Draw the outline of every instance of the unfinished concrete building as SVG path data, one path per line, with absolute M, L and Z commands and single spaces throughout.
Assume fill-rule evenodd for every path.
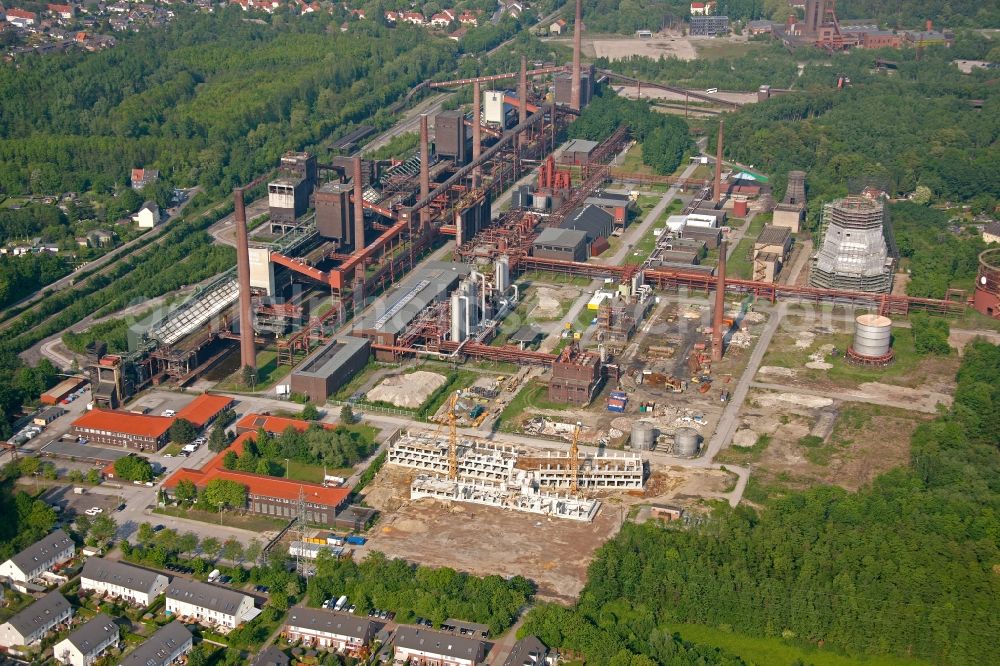
M 444 478 L 420 475 L 411 483 L 411 499 L 420 499 L 427 498 L 440 500 L 465 502 L 574 520 L 589 522 L 595 517 L 600 506 L 600 501 L 586 498 L 579 498 L 544 492 L 530 486 L 519 487 L 515 493 L 505 484 L 494 484 L 479 482 L 451 481 Z
M 896 256 L 891 234 L 886 223 L 886 211 L 883 203 L 862 197 L 847 197 L 825 205 L 823 212 L 823 240 L 818 251 L 813 255 L 810 283 L 813 287 L 882 293 L 891 293 Z

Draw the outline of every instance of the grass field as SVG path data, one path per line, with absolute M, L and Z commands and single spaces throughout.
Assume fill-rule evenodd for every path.
M 753 261 L 749 259 L 750 253 L 753 247 L 754 239 L 750 238 L 743 238 L 739 243 L 727 260 L 726 272 L 729 277 L 745 279 L 750 279 L 753 271 Z
M 652 175 L 654 173 L 651 168 L 643 163 L 643 148 L 641 143 L 636 143 L 626 154 L 622 163 L 621 168 L 628 173 L 639 173 Z
M 286 525 L 287 521 L 256 515 L 243 515 L 232 512 L 217 513 L 188 508 L 174 507 L 154 508 L 153 513 L 194 520 L 206 523 L 239 528 L 257 532 L 279 530 Z
M 287 478 L 292 480 L 315 483 L 323 483 L 325 473 L 334 476 L 349 477 L 353 472 L 353 468 L 328 468 L 324 470 L 324 467 L 320 465 L 309 464 L 293 461 L 289 461 L 287 465 Z
M 698 55 L 699 59 L 737 58 L 753 52 L 768 48 L 767 42 L 734 41 L 729 39 L 712 39 L 710 40 L 692 40 Z
M 545 284 L 584 286 L 588 286 L 593 279 L 585 276 L 573 276 L 564 274 L 545 271 L 529 271 L 522 274 L 522 279 Z
M 855 658 L 835 653 L 831 651 L 796 645 L 779 638 L 762 638 L 748 636 L 698 624 L 670 624 L 670 629 L 679 633 L 682 638 L 687 641 L 717 647 L 760 666 L 790 665 L 798 660 L 811 666 L 928 666 L 927 662 L 914 659 L 886 656 L 873 656 L 862 658 Z
M 271 388 L 291 372 L 292 366 L 286 365 L 277 365 L 277 351 L 266 349 L 257 353 L 257 382 L 252 390 L 259 392 L 267 390 Z M 248 387 L 242 384 L 239 370 L 218 385 L 217 388 L 224 391 L 248 391 Z
M 515 431 L 521 420 L 522 415 L 533 408 L 540 409 L 566 409 L 567 405 L 550 401 L 547 397 L 547 385 L 539 381 L 531 381 L 520 390 L 517 395 L 508 405 L 496 420 L 495 428 L 508 431 Z

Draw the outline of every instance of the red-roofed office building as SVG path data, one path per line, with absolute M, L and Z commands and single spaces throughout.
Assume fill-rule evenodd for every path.
M 228 450 L 242 455 L 244 442 L 256 438 L 256 429 L 242 433 L 226 450 L 219 453 L 199 469 L 181 468 L 163 483 L 163 488 L 171 494 L 181 480 L 190 480 L 200 489 L 213 479 L 231 480 L 247 487 L 248 491 L 248 504 L 246 508 L 252 513 L 283 519 L 290 519 L 298 515 L 298 502 L 301 493 L 304 498 L 307 519 L 310 523 L 329 526 L 333 525 L 337 512 L 346 504 L 350 491 L 345 488 L 329 488 L 319 484 L 296 481 L 250 473 L 224 469 L 222 462 Z M 280 419 L 292 423 L 297 429 L 304 430 L 309 426 L 309 422 L 293 419 Z M 254 414 L 249 414 L 243 418 L 252 417 L 269 418 Z
M 166 444 L 169 438 L 169 429 L 175 419 L 167 417 L 137 414 L 129 412 L 110 410 L 94 409 L 86 412 L 72 424 L 72 434 L 97 443 L 142 451 L 155 452 Z
M 204 428 L 217 418 L 219 414 L 234 403 L 233 398 L 205 393 L 198 396 L 190 403 L 176 413 L 176 419 L 186 419 L 199 430 Z

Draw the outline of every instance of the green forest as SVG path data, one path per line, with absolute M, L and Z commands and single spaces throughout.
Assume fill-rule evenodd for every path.
M 531 612 L 520 633 L 535 633 L 548 644 L 582 651 L 590 663 L 608 663 L 638 654 L 662 663 L 688 663 L 669 661 L 671 626 L 682 622 L 724 627 L 749 635 L 781 637 L 805 645 L 822 645 L 852 655 L 895 655 L 915 657 L 939 664 L 969 665 L 991 663 L 1000 640 L 1000 580 L 995 571 L 1000 554 L 1000 347 L 979 341 L 965 348 L 953 408 L 917 428 L 911 443 L 911 467 L 892 470 L 855 494 L 827 485 L 774 497 L 762 510 L 718 508 L 704 525 L 688 528 L 665 528 L 652 523 L 625 526 L 620 535 L 601 549 L 588 574 L 588 583 L 577 606 L 571 609 L 545 604 Z

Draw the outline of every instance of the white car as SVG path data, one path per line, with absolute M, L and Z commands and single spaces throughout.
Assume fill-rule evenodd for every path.
M 174 417 L 176 413 L 175 410 L 169 409 L 162 411 L 161 416 L 166 417 Z
M 103 509 L 98 507 L 93 507 L 86 510 L 84 513 L 89 516 L 96 516 L 103 513 Z

